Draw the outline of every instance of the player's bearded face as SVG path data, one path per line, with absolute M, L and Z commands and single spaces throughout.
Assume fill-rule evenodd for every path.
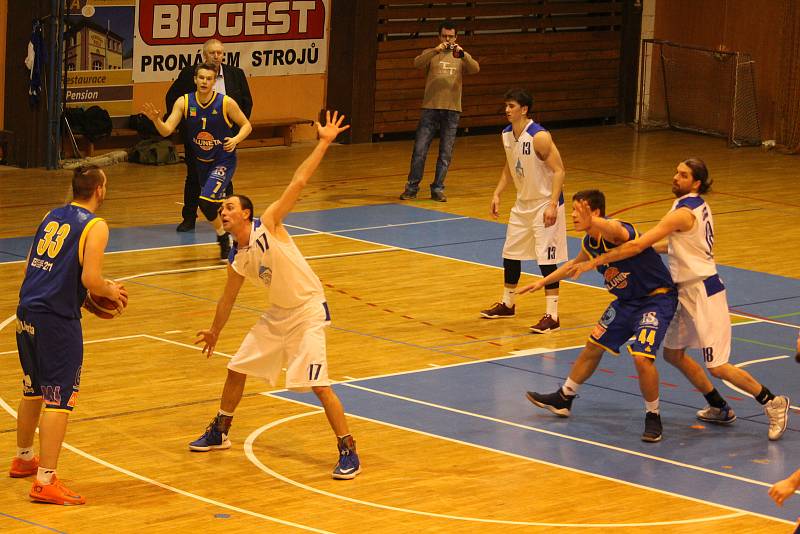
M 694 183 L 697 182 L 693 177 L 691 169 L 682 163 L 677 166 L 676 173 L 673 178 L 672 190 L 676 197 L 682 196 L 692 192 Z

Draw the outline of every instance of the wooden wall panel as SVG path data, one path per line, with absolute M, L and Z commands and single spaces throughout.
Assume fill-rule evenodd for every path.
M 773 0 L 755 3 L 750 0 L 671 0 L 657 2 L 654 38 L 672 41 L 678 43 L 714 48 L 723 47 L 728 50 L 749 53 L 755 62 L 757 99 L 762 135 L 764 139 L 774 139 L 776 130 L 775 104 L 780 90 L 779 71 L 782 49 L 781 43 L 783 16 L 787 0 Z
M 549 121 L 584 119 L 623 119 L 624 114 L 620 104 L 622 98 L 633 98 L 620 85 L 622 65 L 622 26 L 625 2 L 619 1 L 475 1 L 469 2 L 446 0 L 425 4 L 408 0 L 379 0 L 377 27 L 379 41 L 376 64 L 373 133 L 414 132 L 419 117 L 425 82 L 424 71 L 413 68 L 413 58 L 423 50 L 438 44 L 437 28 L 443 18 L 452 18 L 457 25 L 460 43 L 481 65 L 481 73 L 464 76 L 461 127 L 504 125 L 503 94 L 511 86 L 523 86 L 534 96 L 533 114 L 536 120 Z M 635 24 L 635 45 L 632 59 L 634 78 L 638 63 L 638 33 L 641 24 Z M 638 16 L 632 10 L 629 16 Z

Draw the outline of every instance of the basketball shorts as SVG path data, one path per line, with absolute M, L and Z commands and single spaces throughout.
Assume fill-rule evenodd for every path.
M 229 363 L 228 368 L 236 372 L 263 378 L 273 386 L 277 386 L 282 368 L 286 367 L 286 388 L 302 392 L 308 391 L 314 386 L 330 386 L 327 362 L 325 328 L 330 325 L 330 316 L 326 302 L 313 301 L 295 308 L 281 308 L 273 306 L 268 309 L 246 336 L 240 347 Z
M 677 296 L 674 290 L 665 293 L 624 301 L 617 299 L 610 304 L 590 335 L 588 341 L 618 356 L 620 347 L 633 336 L 633 340 L 627 348 L 630 354 L 642 356 L 654 359 L 676 311 L 677 303 Z
M 66 318 L 50 313 L 33 312 L 19 307 L 17 311 L 16 336 L 19 358 L 23 372 L 23 396 L 30 399 L 40 398 L 45 402 L 44 410 L 50 410 L 71 412 L 76 403 L 80 385 L 80 379 L 83 356 L 83 342 L 81 324 L 79 319 Z
M 567 253 L 566 220 L 564 203 L 558 206 L 556 224 L 545 228 L 543 218 L 548 202 L 535 201 L 536 203 L 518 200 L 511 211 L 503 251 L 503 258 L 518 260 L 536 260 L 539 265 L 550 265 L 565 262 L 568 258 Z
M 226 190 L 231 181 L 235 171 L 237 163 L 236 152 L 230 153 L 224 152 L 222 156 L 211 162 L 206 162 L 199 159 L 196 160 L 197 172 L 201 187 L 200 198 L 213 202 L 220 202 L 224 199 Z
M 679 306 L 665 338 L 665 347 L 672 349 L 700 348 L 706 367 L 711 368 L 727 363 L 730 357 L 731 341 L 731 324 L 725 287 L 718 275 L 714 275 L 706 279 L 679 285 L 678 293 Z

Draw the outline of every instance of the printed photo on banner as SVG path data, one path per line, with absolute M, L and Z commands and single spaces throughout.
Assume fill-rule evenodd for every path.
M 102 107 L 112 116 L 127 117 L 132 113 L 133 83 L 132 77 L 133 51 L 133 29 L 135 0 L 66 0 L 67 22 L 65 37 L 65 67 L 67 71 L 65 93 L 67 106 L 87 108 L 94 105 Z
M 133 58 L 133 78 L 135 82 L 170 81 L 177 77 L 182 68 L 200 62 L 202 45 L 207 39 L 216 38 L 224 43 L 226 55 L 225 62 L 243 69 L 248 76 L 270 76 L 325 73 L 327 69 L 330 0 L 244 0 L 235 1 L 171 0 L 137 0 L 135 19 L 135 44 Z

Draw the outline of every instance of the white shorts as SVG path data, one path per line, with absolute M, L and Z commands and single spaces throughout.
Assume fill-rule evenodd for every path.
M 502 256 L 504 258 L 518 260 L 536 260 L 539 265 L 550 265 L 564 262 L 568 259 L 567 248 L 565 208 L 563 204 L 557 207 L 557 218 L 555 224 L 549 227 L 545 227 L 543 218 L 545 209 L 549 205 L 549 201 L 538 200 L 534 202 L 517 200 L 511 211 Z
M 718 275 L 706 279 L 679 286 L 678 291 L 679 302 L 676 313 L 667 331 L 664 342 L 666 348 L 675 349 L 696 348 L 701 350 L 706 367 L 711 368 L 719 366 L 729 361 L 731 346 L 731 323 L 728 308 L 726 292 Z
M 277 386 L 282 367 L 286 367 L 286 388 L 302 392 L 309 391 L 312 386 L 327 386 L 331 383 L 328 377 L 325 328 L 331 323 L 326 303 L 314 301 L 295 308 L 287 309 L 274 306 L 270 307 L 248 333 L 237 352 L 228 364 L 228 369 L 245 374 L 264 378 L 273 386 Z

